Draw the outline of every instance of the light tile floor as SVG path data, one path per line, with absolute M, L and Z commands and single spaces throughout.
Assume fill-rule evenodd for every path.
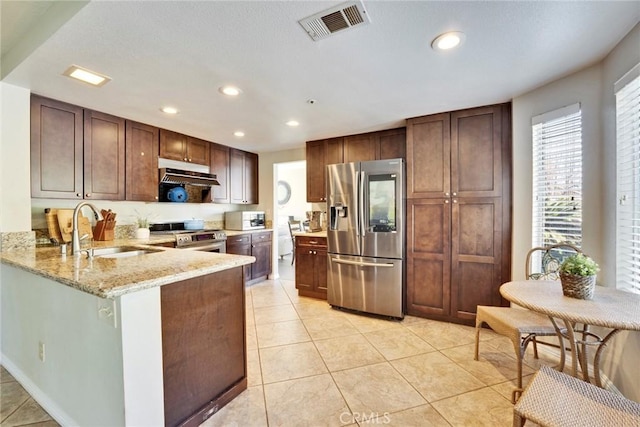
M 402 321 L 385 320 L 331 309 L 326 302 L 297 296 L 289 258 L 279 261 L 281 279 L 265 281 L 246 290 L 247 316 L 248 389 L 205 422 L 202 426 L 357 426 L 365 425 L 412 426 L 510 426 L 512 422 L 511 392 L 515 387 L 516 363 L 511 342 L 489 330 L 481 331 L 481 361 L 473 361 L 474 328 L 408 316 Z M 1 373 L 0 426 L 58 426 L 3 367 Z M 526 383 L 540 362 L 528 354 L 524 371 Z M 542 363 L 555 364 L 556 360 L 543 360 Z

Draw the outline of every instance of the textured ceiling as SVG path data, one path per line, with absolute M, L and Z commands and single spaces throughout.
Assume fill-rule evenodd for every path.
M 409 117 L 505 101 L 602 59 L 640 19 L 640 2 L 489 2 L 365 1 L 371 23 L 314 43 L 296 21 L 342 2 L 292 1 L 234 2 L 206 1 L 143 1 L 127 2 L 91 1 L 6 76 L 3 81 L 31 89 L 35 93 L 255 152 L 271 151 L 303 146 L 304 141 L 396 127 Z M 98 89 L 61 76 L 72 63 L 109 75 L 114 80 Z M 433 37 L 450 30 L 464 31 L 467 40 L 458 50 L 437 53 L 429 47 Z M 243 90 L 242 96 L 232 100 L 218 93 L 219 86 L 233 83 Z M 181 114 L 169 118 L 158 110 L 167 103 L 177 107 Z M 302 124 L 294 129 L 283 124 L 294 118 Z M 243 139 L 233 137 L 233 131 L 241 129 L 247 134 Z M 306 102 L 310 97 L 318 101 L 311 106 Z

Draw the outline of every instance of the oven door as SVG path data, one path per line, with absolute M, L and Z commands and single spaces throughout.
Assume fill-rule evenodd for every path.
M 226 253 L 226 241 L 218 241 L 216 242 L 210 242 L 193 245 L 181 247 L 179 249 L 185 250 L 209 252 Z

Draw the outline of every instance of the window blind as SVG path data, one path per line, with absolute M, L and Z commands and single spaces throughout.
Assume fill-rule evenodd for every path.
M 582 158 L 581 113 L 579 104 L 575 104 L 532 118 L 533 144 L 533 192 L 532 239 L 534 246 L 547 246 L 562 242 L 567 242 L 580 247 L 582 242 Z
M 618 200 L 616 220 L 616 284 L 618 288 L 640 292 L 640 77 L 636 77 L 616 92 L 617 170 L 617 194 Z

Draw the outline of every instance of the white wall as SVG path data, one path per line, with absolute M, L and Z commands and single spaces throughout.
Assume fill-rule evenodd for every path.
M 306 177 L 306 161 L 298 161 L 294 162 L 281 163 L 277 164 L 277 181 L 283 181 L 288 183 L 291 189 L 291 197 L 286 204 L 278 206 L 278 217 L 284 217 L 293 216 L 297 219 L 302 220 L 306 220 L 305 212 L 311 210 L 311 204 L 306 201 L 306 186 L 307 182 Z
M 160 299 L 160 287 L 125 295 L 115 300 L 103 299 L 13 267 L 3 264 L 1 272 L 1 289 L 2 363 L 55 420 L 64 425 L 97 426 L 156 426 L 164 424 L 164 407 Z M 98 308 L 106 304 L 115 306 L 116 325 L 98 318 Z M 45 362 L 39 360 L 39 342 L 45 345 Z
M 30 195 L 30 91 L 19 87 L 0 82 L 0 231 L 4 232 L 25 231 L 31 230 Z
M 598 278 L 599 285 L 615 286 L 615 210 L 616 202 L 615 187 L 616 177 L 615 101 L 612 84 L 640 61 L 640 23 L 617 46 L 604 60 L 599 63 L 513 99 L 513 227 L 512 276 L 514 280 L 524 278 L 524 258 L 532 243 L 531 232 L 532 185 L 531 148 L 531 117 L 576 102 L 581 102 L 583 130 L 583 249 L 599 263 L 601 268 Z M 640 332 L 621 332 L 604 352 L 604 359 L 601 364 L 606 375 L 626 397 L 640 402 L 640 364 L 636 361 L 640 355 Z

